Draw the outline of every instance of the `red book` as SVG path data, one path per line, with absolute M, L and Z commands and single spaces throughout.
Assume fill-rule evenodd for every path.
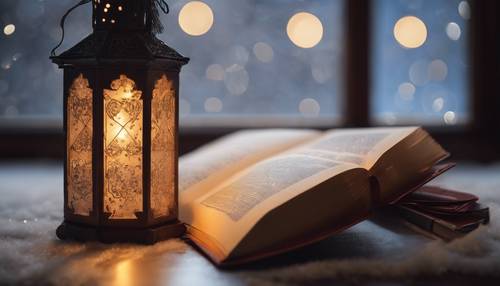
M 478 203 L 478 197 L 472 194 L 430 186 L 425 186 L 407 196 L 397 203 L 396 207 L 404 218 L 422 229 L 446 240 L 451 240 L 464 235 L 475 229 L 482 224 L 488 223 L 489 219 L 489 208 Z

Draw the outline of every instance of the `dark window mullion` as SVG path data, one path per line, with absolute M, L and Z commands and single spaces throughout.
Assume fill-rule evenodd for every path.
M 496 0 L 476 0 L 471 2 L 471 28 L 470 51 L 472 66 L 471 86 L 472 100 L 472 127 L 476 134 L 482 137 L 494 137 L 498 140 L 500 135 L 498 128 L 500 124 L 500 97 L 498 83 L 500 76 L 500 58 L 499 54 L 500 42 L 498 35 L 498 28 L 500 24 L 497 15 L 500 8 L 500 3 Z
M 346 58 L 344 63 L 345 67 L 346 83 L 345 98 L 344 107 L 345 125 L 350 127 L 367 126 L 370 124 L 369 92 L 370 86 L 370 32 L 371 0 L 349 0 L 344 3 L 346 3 L 346 19 L 345 23 L 346 37 Z

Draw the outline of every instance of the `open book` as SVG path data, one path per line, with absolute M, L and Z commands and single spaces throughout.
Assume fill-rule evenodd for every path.
M 321 132 L 312 130 L 276 129 L 241 131 L 224 137 L 181 158 L 179 166 L 180 170 L 179 192 L 180 218 L 187 226 L 187 236 L 217 264 L 233 264 L 254 260 L 292 249 L 318 240 L 356 224 L 367 217 L 376 206 L 391 204 L 440 173 L 447 168 L 435 169 L 436 164 L 449 155 L 423 129 L 416 127 L 396 128 L 342 129 Z

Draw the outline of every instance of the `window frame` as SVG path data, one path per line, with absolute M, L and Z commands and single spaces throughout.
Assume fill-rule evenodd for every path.
M 500 10 L 500 2 L 493 0 L 469 0 L 471 11 L 469 47 L 469 58 L 472 68 L 470 80 L 471 120 L 466 125 L 452 126 L 424 126 L 432 135 L 439 142 L 452 154 L 454 160 L 477 160 L 486 162 L 500 159 L 500 110 L 500 95 L 494 94 L 499 89 L 496 85 L 496 80 L 500 79 L 500 56 L 497 52 L 500 48 L 500 39 L 496 34 L 500 25 L 496 12 Z M 373 0 L 345 0 L 345 92 L 342 121 L 339 123 L 299 126 L 323 130 L 336 127 L 369 127 L 374 126 L 370 119 L 370 45 L 371 7 Z M 43 158 L 62 159 L 64 155 L 64 136 L 61 122 L 32 120 L 1 120 L 0 125 L 0 159 L 14 159 Z M 248 127 L 244 126 L 221 127 L 211 126 L 192 126 L 180 129 L 180 153 L 183 154 L 228 133 Z M 265 127 L 283 127 L 284 124 L 270 121 Z

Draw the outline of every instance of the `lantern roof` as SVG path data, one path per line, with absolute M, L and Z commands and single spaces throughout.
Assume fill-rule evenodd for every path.
M 96 31 L 71 48 L 59 55 L 52 58 L 55 63 L 61 64 L 78 60 L 118 60 L 129 61 L 163 59 L 175 61 L 182 65 L 187 64 L 190 59 L 183 56 L 150 33 L 146 33 L 138 31 L 110 31 Z

